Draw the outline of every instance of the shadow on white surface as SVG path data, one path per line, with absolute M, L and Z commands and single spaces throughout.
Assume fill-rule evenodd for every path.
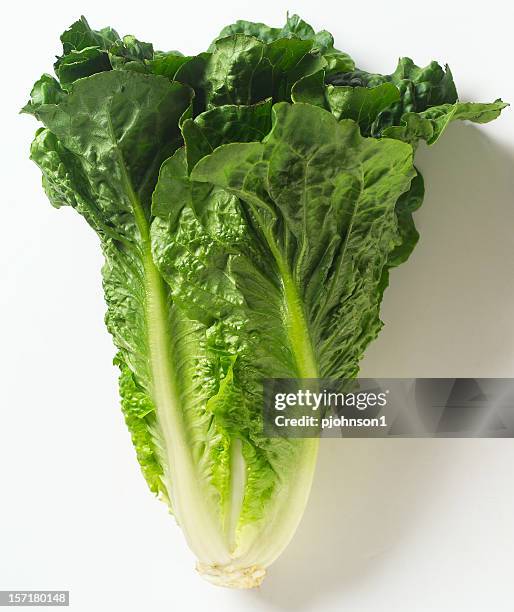
M 514 327 L 512 323 L 512 306 L 514 302 L 514 152 L 490 139 L 487 134 L 488 125 L 481 129 L 469 124 L 456 124 L 451 126 L 439 142 L 430 148 L 422 147 L 415 158 L 425 178 L 426 192 L 425 202 L 414 218 L 421 238 L 409 261 L 391 272 L 390 286 L 385 293 L 381 313 L 385 325 L 377 341 L 369 347 L 362 365 L 362 375 L 417 377 L 453 376 L 508 377 L 514 373 Z M 498 122 L 511 119 L 509 108 Z
M 327 439 L 322 442 L 317 473 L 309 505 L 301 525 L 292 543 L 280 559 L 272 566 L 261 590 L 254 595 L 277 608 L 296 610 L 309 610 L 322 609 L 323 599 L 337 599 L 343 605 L 347 594 L 357 588 L 362 588 L 385 563 L 406 534 L 418 528 L 430 506 L 430 497 L 436 494 L 437 481 L 445 475 L 440 470 L 445 461 L 451 462 L 451 446 L 430 440 L 345 440 Z
M 435 149 L 420 150 L 417 160 L 426 180 L 427 196 L 416 220 L 422 238 L 410 261 L 393 273 L 382 313 L 386 325 L 379 339 L 370 348 L 361 373 L 366 376 L 507 376 L 512 375 L 514 336 L 511 320 L 514 301 L 513 265 L 514 261 L 514 174 L 513 153 L 489 140 L 481 130 L 469 125 L 454 125 Z M 344 604 L 346 597 L 356 589 L 372 589 L 374 573 L 382 571 L 403 540 L 415 535 L 430 518 L 431 503 L 448 484 L 455 448 L 451 440 L 323 440 L 316 477 L 308 508 L 296 536 L 281 558 L 272 566 L 262 588 L 251 594 L 269 609 L 320 610 L 326 597 Z

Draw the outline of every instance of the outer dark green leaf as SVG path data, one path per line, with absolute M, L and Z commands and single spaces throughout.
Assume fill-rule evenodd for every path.
M 189 88 L 177 83 L 171 83 L 162 77 L 112 71 L 98 74 L 75 83 L 69 96 L 59 104 L 45 104 L 37 107 L 33 112 L 57 137 L 69 151 L 80 157 L 96 194 L 99 205 L 109 217 L 132 209 L 131 192 L 127 183 L 127 173 L 131 180 L 131 187 L 146 207 L 161 164 L 177 147 L 181 140 L 178 124 L 180 117 L 188 108 L 191 94 Z M 132 115 L 138 119 L 131 122 Z
M 111 44 L 119 40 L 118 34 L 111 28 L 105 28 L 99 31 L 92 30 L 89 25 L 86 19 L 82 16 L 79 20 L 73 23 L 60 37 L 63 45 L 63 50 L 65 55 L 73 51 L 79 51 L 91 47 L 96 47 L 107 50 Z
M 185 56 L 176 52 L 162 53 L 164 52 L 157 52 L 152 59 L 147 62 L 148 70 L 154 74 L 165 76 L 171 80 L 175 80 L 175 76 L 180 67 L 193 59 L 191 56 Z
M 346 119 L 352 119 L 358 123 L 363 135 L 369 135 L 373 124 L 382 111 L 388 108 L 399 100 L 400 94 L 397 88 L 391 83 L 383 83 L 374 87 L 325 85 L 325 71 L 323 70 L 308 76 L 296 82 L 292 92 L 292 98 L 294 102 L 302 102 L 312 104 L 331 111 L 337 120 Z
M 352 119 L 360 125 L 364 134 L 368 134 L 371 125 L 381 112 L 399 100 L 400 96 L 398 89 L 390 83 L 385 83 L 372 88 L 356 87 L 344 87 L 327 86 L 326 95 L 329 106 L 336 119 Z
M 296 103 L 303 103 L 310 104 L 317 106 L 326 110 L 330 110 L 326 95 L 327 88 L 325 84 L 325 70 L 323 69 L 303 77 L 296 82 L 293 87 L 291 93 L 292 101 Z
M 194 114 L 196 115 L 206 110 L 208 102 L 208 92 L 210 89 L 206 75 L 207 67 L 211 57 L 209 53 L 202 53 L 197 56 L 190 58 L 186 62 L 182 63 L 175 73 L 174 80 L 190 86 L 194 90 L 195 94 L 193 102 Z
M 271 99 L 254 105 L 243 106 L 227 105 L 211 109 L 200 115 L 193 120 L 188 120 L 181 126 L 186 146 L 188 168 L 189 172 L 201 158 L 210 153 L 220 145 L 232 142 L 243 142 L 260 141 L 267 135 L 271 127 Z
M 220 39 L 238 34 L 242 34 L 256 38 L 265 43 L 270 43 L 280 39 L 293 37 L 305 40 L 314 40 L 316 36 L 315 32 L 311 26 L 304 21 L 297 15 L 287 16 L 286 24 L 281 28 L 272 28 L 262 23 L 240 20 L 235 23 L 225 27 L 213 43 L 213 46 Z
M 140 41 L 133 36 L 126 36 L 121 40 L 117 41 L 109 47 L 109 57 L 112 68 L 117 69 L 132 70 L 138 72 L 148 72 L 147 62 L 154 60 L 153 44 Z
M 313 28 L 297 15 L 287 16 L 286 23 L 283 28 L 272 28 L 262 23 L 256 23 L 245 21 L 239 21 L 224 28 L 218 37 L 211 45 L 210 50 L 214 50 L 217 41 L 225 37 L 242 34 L 256 38 L 262 42 L 267 44 L 284 39 L 298 39 L 312 42 L 312 50 L 324 59 L 323 65 L 328 67 L 329 72 L 337 71 L 346 72 L 354 69 L 354 64 L 350 57 L 334 48 L 334 41 L 332 35 L 326 31 L 315 32 Z
M 228 104 L 251 104 L 270 98 L 277 101 L 290 99 L 291 89 L 296 81 L 306 75 L 317 71 L 327 64 L 318 53 L 311 53 L 314 41 L 302 40 L 295 38 L 282 38 L 267 44 L 253 37 L 239 34 L 215 41 L 212 55 L 207 61 L 205 79 L 208 84 L 207 103 L 210 107 Z M 180 79 L 182 71 L 178 71 L 176 78 Z
M 46 104 L 56 104 L 65 99 L 66 94 L 61 87 L 58 81 L 50 75 L 44 74 L 34 85 L 31 91 L 29 102 L 23 107 L 21 112 L 23 112 L 34 115 L 40 106 Z
M 507 105 L 499 99 L 492 103 L 464 103 L 446 104 L 432 107 L 422 113 L 407 113 L 402 116 L 400 126 L 394 126 L 384 129 L 383 136 L 399 139 L 416 146 L 419 140 L 424 140 L 429 144 L 434 144 L 444 131 L 450 122 L 457 120 L 467 120 L 477 123 L 486 123 L 496 119 Z
M 265 54 L 266 46 L 260 41 L 252 37 L 238 34 L 217 41 L 213 52 L 206 69 L 206 80 L 208 84 L 208 106 L 217 106 L 225 104 L 232 104 L 236 105 L 249 104 L 260 99 L 264 99 L 272 96 L 272 67 Z
M 77 81 L 68 96 L 59 95 L 55 103 L 49 103 L 54 96 L 46 96 L 45 103 L 33 104 L 30 110 L 48 126 L 39 132 L 32 146 L 31 156 L 43 171 L 43 185 L 53 206 L 70 205 L 82 214 L 99 235 L 106 261 L 103 271 L 104 287 L 108 309 L 105 321 L 120 351 L 118 362 L 122 370 L 121 385 L 124 411 L 134 439 L 139 445 L 137 451 L 151 488 L 167 495 L 160 483 L 163 468 L 156 463 L 160 435 L 150 415 L 152 380 L 149 370 L 146 313 L 146 268 L 144 262 L 144 236 L 150 204 L 149 196 L 156 182 L 159 166 L 179 142 L 178 120 L 189 106 L 191 91 L 178 83 L 170 84 L 165 78 L 110 71 Z M 133 407 L 142 403 L 148 407 L 148 415 L 133 415 Z
M 328 79 L 329 83 L 337 86 L 368 87 L 375 87 L 384 83 L 392 83 L 400 91 L 400 99 L 385 110 L 380 113 L 372 127 L 372 135 L 380 135 L 383 129 L 392 125 L 398 125 L 403 114 L 407 112 L 422 112 L 431 106 L 445 104 L 454 104 L 457 100 L 457 93 L 451 72 L 447 65 L 445 70 L 436 62 L 432 62 L 424 68 L 416 66 L 410 58 L 401 58 L 395 71 L 390 75 L 373 74 L 358 70 L 331 75 Z
M 53 67 L 61 83 L 65 88 L 76 80 L 93 74 L 111 69 L 111 65 L 107 51 L 112 45 L 119 42 L 119 35 L 109 27 L 99 31 L 92 30 L 83 16 L 61 35 L 61 41 L 63 45 L 63 55 L 57 59 Z
M 55 63 L 55 71 L 62 86 L 66 87 L 78 79 L 92 75 L 101 72 L 111 70 L 111 64 L 107 53 L 97 47 L 88 47 L 78 51 L 74 50 L 63 56 Z
M 239 34 L 253 37 L 264 43 L 269 43 L 282 37 L 282 28 L 272 28 L 263 23 L 255 22 L 251 22 L 243 20 L 240 20 L 223 28 L 217 38 L 211 44 L 210 50 L 213 51 L 218 40 Z
M 417 169 L 417 174 L 412 181 L 409 190 L 398 199 L 395 209 L 401 241 L 391 253 L 388 259 L 388 267 L 394 267 L 406 261 L 412 252 L 418 241 L 419 235 L 414 224 L 413 217 L 413 213 L 420 208 L 424 197 L 424 182 L 421 173 Z

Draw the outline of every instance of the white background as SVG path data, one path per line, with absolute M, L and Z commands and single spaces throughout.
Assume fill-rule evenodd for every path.
M 59 53 L 58 36 L 83 11 L 93 27 L 114 26 L 121 34 L 131 33 L 160 47 L 199 53 L 225 24 L 241 18 L 281 25 L 287 9 L 335 35 L 337 46 L 349 52 L 363 69 L 391 73 L 399 55 L 409 55 L 420 65 L 434 59 L 450 63 L 463 100 L 514 100 L 510 3 L 498 1 L 474 8 L 469 2 L 354 2 L 272 1 L 131 3 L 118 1 L 17 3 L 2 9 L 2 145 L 0 149 L 2 180 L 1 282 L 0 589 L 70 589 L 73 611 L 171 611 L 250 612 L 295 610 L 379 612 L 513 610 L 512 560 L 514 543 L 513 440 L 333 440 L 323 443 L 312 496 L 298 534 L 259 590 L 242 592 L 219 589 L 202 581 L 193 570 L 193 560 L 173 520 L 145 488 L 118 405 L 116 371 L 111 365 L 114 349 L 103 325 L 104 306 L 100 285 L 101 256 L 96 237 L 73 210 L 52 210 L 41 191 L 39 170 L 26 157 L 36 121 L 16 114 L 36 77 L 51 69 L 53 56 Z M 434 148 L 420 150 L 418 160 L 426 181 L 428 197 L 416 218 L 422 239 L 409 262 L 393 273 L 383 306 L 384 331 L 369 349 L 361 374 L 372 376 L 514 376 L 514 295 L 513 114 L 511 109 L 489 126 L 453 125 Z

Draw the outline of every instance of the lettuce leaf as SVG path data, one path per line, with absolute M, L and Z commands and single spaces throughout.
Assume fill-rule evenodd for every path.
M 452 121 L 459 120 L 467 120 L 477 123 L 486 123 L 496 119 L 507 105 L 499 99 L 494 102 L 486 104 L 480 103 L 463 103 L 445 104 L 431 107 L 420 113 L 407 112 L 401 116 L 401 126 L 392 126 L 383 130 L 383 136 L 394 138 L 410 143 L 415 147 L 419 140 L 423 140 L 428 144 L 434 144 Z

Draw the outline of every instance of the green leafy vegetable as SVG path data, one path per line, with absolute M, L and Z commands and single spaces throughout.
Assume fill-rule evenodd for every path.
M 74 207 L 97 233 L 105 259 L 102 274 L 107 308 L 106 323 L 118 350 L 114 363 L 119 367 L 121 404 L 141 468 L 151 490 L 169 505 L 198 560 L 198 571 L 212 582 L 226 586 L 249 587 L 259 585 L 267 568 L 287 546 L 301 518 L 308 496 L 316 463 L 317 439 L 266 438 L 263 431 L 262 388 L 264 378 L 355 377 L 364 351 L 380 330 L 379 309 L 391 268 L 407 260 L 418 238 L 412 215 L 423 201 L 423 179 L 414 167 L 413 156 L 420 138 L 432 145 L 453 119 L 487 122 L 498 116 L 505 103 L 477 104 L 459 102 L 451 73 L 434 62 L 422 69 L 403 58 L 392 75 L 371 74 L 358 70 L 349 56 L 335 48 L 332 36 L 326 31 L 317 32 L 295 15 L 281 28 L 240 21 L 225 28 L 204 53 L 194 56 L 159 51 L 132 36 L 121 38 L 110 28 L 94 32 L 83 17 L 62 34 L 63 53 L 54 66 L 57 78 L 42 75 L 23 110 L 43 122 L 31 146 L 31 157 L 42 170 L 44 189 L 53 207 Z

